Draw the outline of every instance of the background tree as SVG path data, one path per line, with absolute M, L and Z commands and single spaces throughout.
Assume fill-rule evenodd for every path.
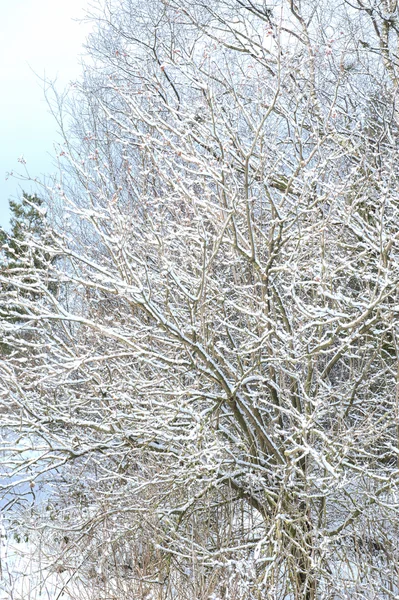
M 47 267 L 51 259 L 49 253 L 43 250 L 42 245 L 45 241 L 47 229 L 46 214 L 47 210 L 43 200 L 36 195 L 30 195 L 24 192 L 20 201 L 10 200 L 9 203 L 11 215 L 9 232 L 0 227 L 0 270 L 3 280 L 1 287 L 4 291 L 8 290 L 9 294 L 14 300 L 3 306 L 0 314 L 0 318 L 18 322 L 22 310 L 19 302 L 14 298 L 20 294 L 25 297 L 30 296 L 34 301 L 38 296 L 33 292 L 27 292 L 22 288 L 12 284 L 14 275 L 22 275 L 25 284 L 32 283 L 39 272 L 42 279 L 47 279 L 48 286 L 55 294 L 56 288 L 53 283 L 49 282 Z M 6 351 L 6 345 L 2 344 L 2 350 Z
M 50 278 L 67 283 L 72 299 L 68 304 L 50 291 L 39 268 L 29 281 L 25 270 L 13 273 L 12 285 L 39 295 L 35 303 L 18 296 L 24 327 L 3 326 L 4 338 L 25 361 L 6 356 L 2 363 L 2 401 L 16 406 L 5 422 L 25 440 L 25 447 L 7 445 L 8 464 L 18 473 L 27 468 L 26 448 L 35 449 L 28 462 L 38 478 L 57 469 L 58 509 L 46 500 L 46 509 L 31 518 L 31 528 L 44 529 L 47 545 L 59 548 L 57 567 L 94 584 L 97 595 L 125 597 L 151 592 L 154 597 L 271 599 L 394 598 L 398 593 L 398 502 L 399 408 L 397 328 L 398 250 L 397 128 L 395 63 L 396 5 L 392 7 L 388 39 L 383 32 L 386 15 L 361 4 L 280 1 L 269 7 L 244 0 L 139 2 L 108 2 L 97 18 L 98 30 L 88 43 L 93 56 L 69 109 L 76 116 L 62 152 L 68 182 L 49 192 L 62 198 L 70 225 L 36 246 L 63 258 L 49 266 Z M 23 332 L 34 327 L 36 337 L 28 343 Z
M 35 195 L 30 195 L 24 192 L 21 201 L 10 200 L 9 203 L 11 215 L 10 222 L 10 232 L 0 227 L 0 239 L 2 254 L 2 259 L 3 267 L 10 269 L 24 265 L 23 260 L 29 249 L 29 236 L 42 237 L 45 231 L 45 222 L 44 218 L 46 213 L 42 199 Z M 42 259 L 37 252 L 33 252 L 33 264 L 35 268 L 40 268 Z

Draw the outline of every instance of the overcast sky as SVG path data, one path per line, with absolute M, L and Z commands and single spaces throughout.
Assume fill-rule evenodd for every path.
M 2 17 L 0 21 L 0 80 L 1 84 L 0 105 L 0 225 L 8 226 L 8 199 L 20 196 L 22 187 L 27 191 L 33 191 L 27 186 L 10 177 L 6 182 L 6 172 L 21 170 L 22 165 L 17 162 L 20 155 L 25 158 L 30 175 L 37 176 L 54 171 L 51 156 L 54 142 L 57 138 L 57 128 L 44 99 L 43 86 L 37 75 L 53 79 L 57 77 L 57 87 L 64 88 L 68 82 L 80 76 L 79 57 L 83 51 L 82 46 L 89 30 L 89 24 L 73 21 L 82 18 L 89 0 L 2 0 Z

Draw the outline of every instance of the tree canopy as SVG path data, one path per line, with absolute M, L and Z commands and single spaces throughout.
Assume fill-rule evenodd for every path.
M 58 260 L 13 270 L 11 290 L 8 276 L 2 274 L 3 338 L 13 351 L 0 362 L 0 399 L 5 427 L 19 437 L 3 443 L 5 475 L 45 486 L 46 492 L 28 507 L 27 525 L 43 550 L 56 557 L 45 563 L 68 590 L 82 581 L 93 597 L 269 600 L 396 598 L 398 590 L 399 364 L 398 360 L 399 212 L 398 175 L 398 3 L 364 0 L 324 2 L 276 0 L 268 5 L 247 0 L 110 0 L 91 15 L 98 27 L 86 43 L 91 57 L 66 109 L 73 119 L 60 152 L 60 183 L 48 189 L 48 201 L 63 205 L 62 223 L 32 242 L 35 249 Z M 60 294 L 46 284 L 46 276 L 69 292 Z

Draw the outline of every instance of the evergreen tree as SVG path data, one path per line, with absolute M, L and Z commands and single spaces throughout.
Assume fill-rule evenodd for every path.
M 36 195 L 30 195 L 24 192 L 21 201 L 10 200 L 9 204 L 12 216 L 10 221 L 11 225 L 11 229 L 9 233 L 0 227 L 0 246 L 2 254 L 0 256 L 0 267 L 3 275 L 5 270 L 16 269 L 26 265 L 27 261 L 36 268 L 42 268 L 46 262 L 46 258 L 42 251 L 34 250 L 28 243 L 31 236 L 38 238 L 42 238 L 45 231 L 45 213 L 43 210 L 43 200 Z
M 57 293 L 57 286 L 48 276 L 48 270 L 54 259 L 44 250 L 46 235 L 46 212 L 43 200 L 35 194 L 31 195 L 24 192 L 21 201 L 10 200 L 9 204 L 11 212 L 10 232 L 0 227 L 0 319 L 10 322 L 17 322 L 29 312 L 29 305 L 36 302 L 40 295 L 35 289 L 34 293 L 31 288 L 38 276 L 44 279 L 47 283 L 47 289 L 53 293 Z M 9 354 L 8 344 L 3 341 L 0 346 L 0 354 Z

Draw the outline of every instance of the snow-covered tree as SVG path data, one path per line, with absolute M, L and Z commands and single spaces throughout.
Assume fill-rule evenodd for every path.
M 16 271 L 12 286 L 33 293 L 18 296 L 24 323 L 4 322 L 1 334 L 14 351 L 1 362 L 1 394 L 7 427 L 17 432 L 26 443 L 5 448 L 13 471 L 33 481 L 57 472 L 58 507 L 46 498 L 47 511 L 30 520 L 30 527 L 46 531 L 48 547 L 58 543 L 59 566 L 119 597 L 152 592 L 153 597 L 270 599 L 393 598 L 398 595 L 398 540 L 399 406 L 398 334 L 399 236 L 397 69 L 397 3 L 292 1 L 278 0 L 268 5 L 247 0 L 149 0 L 110 0 L 93 17 L 99 26 L 87 44 L 92 57 L 68 107 L 75 118 L 60 152 L 60 185 L 48 192 L 64 202 L 64 227 L 33 246 L 60 258 L 50 267 L 52 279 L 69 288 L 68 302 L 52 293 L 39 273 L 33 280 Z

